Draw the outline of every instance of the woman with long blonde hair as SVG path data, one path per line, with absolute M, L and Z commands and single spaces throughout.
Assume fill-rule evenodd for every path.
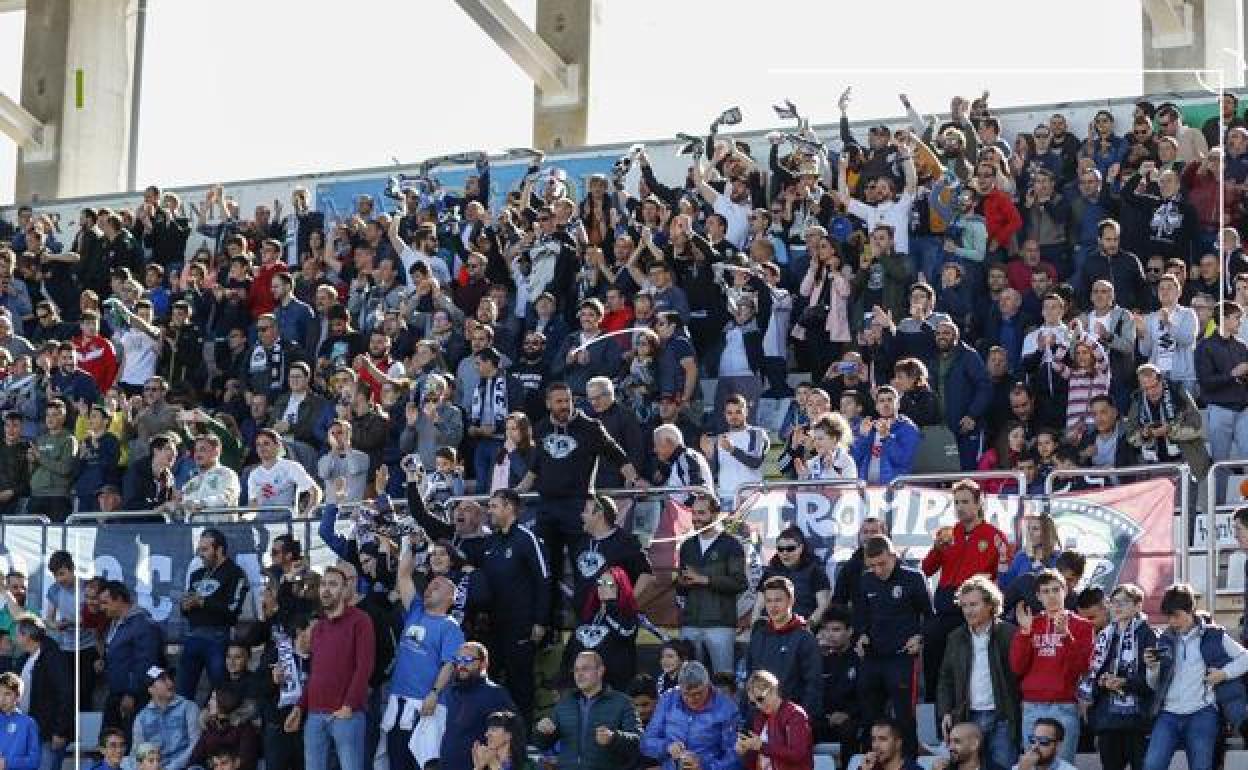
M 1020 547 L 1006 573 L 999 583 L 1004 590 L 1015 579 L 1030 572 L 1053 567 L 1060 552 L 1060 540 L 1056 525 L 1052 516 L 1046 512 L 1025 518 L 1025 547 Z

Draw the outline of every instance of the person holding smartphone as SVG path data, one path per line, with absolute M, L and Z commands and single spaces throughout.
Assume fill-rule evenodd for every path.
M 1197 617 L 1194 590 L 1188 584 L 1175 584 L 1166 589 L 1161 601 L 1161 611 L 1166 615 L 1167 625 L 1156 645 L 1143 651 L 1147 685 L 1154 692 L 1153 713 L 1155 720 L 1144 761 L 1145 768 L 1168 767 L 1180 744 L 1184 748 L 1189 766 L 1194 770 L 1213 768 L 1215 746 L 1225 719 L 1238 729 L 1245 720 L 1245 692 L 1241 677 L 1248 672 L 1248 652 L 1224 630 Z

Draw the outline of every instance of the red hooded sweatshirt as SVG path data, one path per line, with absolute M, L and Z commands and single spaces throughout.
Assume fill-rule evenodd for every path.
M 1090 622 L 1067 610 L 1063 610 L 1067 620 L 1067 634 L 1060 635 L 1050 631 L 1051 623 L 1047 613 L 1035 616 L 1030 633 L 1020 629 L 1012 641 L 1009 654 L 1011 667 L 1019 679 L 1023 701 L 1074 703 L 1077 682 L 1089 669 L 1094 639 L 1094 631 Z

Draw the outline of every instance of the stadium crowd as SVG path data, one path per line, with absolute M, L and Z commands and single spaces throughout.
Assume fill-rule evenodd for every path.
M 1162 770 L 1181 747 L 1193 770 L 1206 770 L 1245 718 L 1243 639 L 1199 614 L 1191 587 L 1174 584 L 1159 600 L 1165 623 L 1152 627 L 1138 586 L 1082 587 L 1085 555 L 1064 548 L 1048 515 L 1029 519 L 1023 544 L 984 521 L 984 493 L 1042 493 L 1052 471 L 1183 461 L 1201 478 L 1213 461 L 1248 456 L 1248 263 L 1238 238 L 1248 215 L 1248 130 L 1233 94 L 1221 96 L 1222 120 L 1188 127 L 1178 106 L 1140 101 L 1127 127 L 1103 110 L 1084 131 L 1061 115 L 1007 138 L 986 99 L 953 98 L 948 116 L 923 117 L 902 97 L 913 126 L 851 132 L 845 92 L 838 153 L 809 132 L 769 134 L 767 159 L 711 129 L 683 179 L 658 179 L 643 147 L 588 180 L 578 201 L 564 173 L 536 154 L 521 186 L 494 207 L 486 156 L 461 192 L 441 189 L 431 175 L 394 182 L 395 210 L 366 195 L 344 221 L 313 209 L 306 189 L 246 216 L 220 186 L 195 203 L 152 186 L 135 209 L 84 208 L 71 238 L 47 215 L 23 205 L 0 253 L 0 515 L 66 516 L 145 511 L 156 520 L 233 506 L 313 515 L 340 562 L 313 572 L 303 543 L 288 534 L 272 540 L 258 618 L 244 617 L 250 585 L 220 529 L 203 529 L 179 613 L 188 626 L 173 666 L 162 630 L 123 582 L 81 578 L 68 552 L 52 554 L 41 614 L 27 613 L 24 576 L 10 574 L 0 618 L 10 672 L 0 675 L 0 770 L 58 769 L 75 734 L 75 710 L 103 709 L 99 768 L 364 770 L 381 747 L 391 769 L 521 770 L 540 760 L 564 769 L 799 770 L 812 768 L 815 742 L 839 743 L 842 764 L 860 752 L 865 770 L 910 770 L 935 749 L 935 768 L 1067 770 L 1082 743 L 1109 769 Z M 1018 470 L 1027 479 L 955 483 L 956 526 L 941 528 L 921 565 L 903 564 L 883 520 L 866 518 L 856 553 L 829 571 L 796 526 L 779 533 L 750 614 L 737 605 L 752 587 L 732 508 L 739 488 L 768 476 L 886 484 L 949 447 L 960 470 Z M 690 512 L 694 532 L 679 545 L 674 592 L 680 627 L 651 668 L 637 648 L 646 606 L 667 592 L 606 489 L 657 487 Z M 920 745 L 916 701 L 933 702 L 943 748 Z M 762 398 L 791 403 L 777 438 L 757 421 Z M 1106 477 L 1063 474 L 1060 489 L 1082 489 Z M 1248 546 L 1248 512 L 1235 525 Z

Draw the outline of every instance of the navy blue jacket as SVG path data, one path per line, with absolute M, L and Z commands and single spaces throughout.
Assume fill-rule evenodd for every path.
M 959 423 L 962 417 L 969 416 L 975 420 L 978 429 L 983 429 L 992 398 L 992 387 L 982 358 L 972 347 L 959 341 L 952 350 L 953 357 L 945 382 L 939 384 L 940 370 L 939 356 L 930 372 L 934 387 L 940 385 L 939 392 L 943 399 L 945 424 L 956 435 L 960 435 Z
M 150 668 L 158 663 L 160 642 L 163 636 L 147 611 L 136 606 L 120 621 L 105 650 L 105 673 L 110 695 L 125 695 L 142 696 L 146 691 L 145 675 Z
M 443 770 L 472 770 L 473 766 L 471 750 L 474 742 L 483 740 L 487 718 L 492 712 L 515 709 L 508 690 L 483 677 L 466 681 L 455 680 L 445 692 L 445 701 L 447 724 L 456 726 L 444 732 L 441 744 L 440 765 Z
M 887 657 L 902 653 L 903 648 L 911 637 L 920 634 L 925 622 L 934 615 L 932 602 L 927 583 L 921 571 L 898 562 L 887 580 L 882 580 L 869 570 L 864 573 L 859 584 L 859 595 L 854 604 L 854 629 L 868 636 L 869 642 L 866 657 Z
M 515 632 L 524 631 L 524 637 L 533 625 L 544 624 L 549 616 L 551 574 L 547 558 L 540 540 L 530 529 L 517 523 L 505 532 L 496 531 L 487 536 L 483 553 L 475 566 L 483 571 L 491 594 L 496 599 L 491 610 L 496 623 Z

